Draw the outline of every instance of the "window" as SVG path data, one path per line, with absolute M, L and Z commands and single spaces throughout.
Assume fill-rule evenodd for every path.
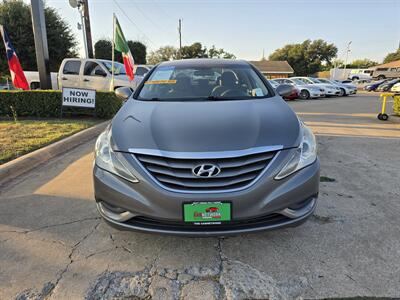
M 63 71 L 63 74 L 70 75 L 79 75 L 80 65 L 81 67 L 81 62 L 77 60 L 70 60 L 65 63 Z
M 145 83 L 139 93 L 138 99 L 143 100 L 183 100 L 187 101 L 196 100 L 239 100 L 257 98 L 263 98 L 269 96 L 269 91 L 264 82 L 250 65 L 233 64 L 231 65 L 221 66 L 217 65 L 213 66 L 170 65 L 157 67 Z
M 142 67 L 137 67 L 136 70 L 135 75 L 142 76 L 143 76 L 148 73 L 148 70 L 146 68 Z
M 377 68 L 376 71 L 388 71 L 388 68 Z
M 84 75 L 89 76 L 99 76 L 101 75 L 96 75 L 96 71 L 101 71 L 99 72 L 105 73 L 105 72 L 102 68 L 98 63 L 89 61 L 90 62 L 86 62 L 84 70 Z
M 126 75 L 125 68 L 126 67 L 122 64 L 117 62 L 114 62 L 114 75 L 118 76 L 119 75 Z M 107 69 L 110 74 L 112 73 L 112 62 L 108 61 L 102 61 L 103 66 Z

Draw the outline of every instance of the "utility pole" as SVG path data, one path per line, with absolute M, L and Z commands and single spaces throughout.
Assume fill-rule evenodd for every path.
M 180 18 L 179 21 L 178 31 L 179 35 L 179 59 L 182 59 L 182 21 Z
M 348 42 L 346 50 L 346 57 L 345 62 L 343 75 L 345 76 L 345 79 L 347 79 L 346 72 L 348 57 L 350 50 L 350 46 L 352 42 L 351 40 L 350 42 Z
M 44 90 L 52 88 L 50 75 L 49 68 L 49 58 L 47 38 L 47 33 L 45 23 L 44 6 L 42 0 L 31 0 L 31 10 L 33 30 L 34 35 L 35 49 L 40 81 L 40 88 Z
M 83 14 L 85 33 L 87 49 L 87 57 L 89 58 L 93 58 L 93 47 L 91 34 L 91 30 L 89 13 L 89 9 L 88 0 L 82 0 L 83 2 Z

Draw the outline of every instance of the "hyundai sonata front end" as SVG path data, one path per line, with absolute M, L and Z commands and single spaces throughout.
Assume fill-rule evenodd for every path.
M 317 202 L 319 183 L 319 167 L 315 137 L 309 128 L 301 122 L 281 97 L 291 93 L 293 86 L 283 85 L 275 91 L 256 68 L 244 61 L 196 59 L 162 63 L 151 70 L 114 118 L 109 126 L 99 137 L 96 144 L 94 171 L 94 186 L 96 203 L 100 214 L 108 223 L 121 229 L 159 233 L 198 236 L 237 234 L 297 225 L 303 222 L 313 213 Z

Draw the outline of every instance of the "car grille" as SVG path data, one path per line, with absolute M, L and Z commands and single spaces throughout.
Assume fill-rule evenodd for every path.
M 277 151 L 273 152 L 266 152 L 230 158 L 206 159 L 184 159 L 172 158 L 143 154 L 134 154 L 142 165 L 157 181 L 166 187 L 176 190 L 191 191 L 195 190 L 198 191 L 213 190 L 217 191 L 243 188 L 254 181 L 266 167 L 273 158 Z M 195 176 L 192 172 L 192 169 L 203 164 L 212 164 L 218 166 L 221 172 L 214 177 L 210 177 L 204 178 Z

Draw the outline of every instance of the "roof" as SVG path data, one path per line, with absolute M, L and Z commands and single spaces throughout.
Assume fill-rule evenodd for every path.
M 400 60 L 395 60 L 397 61 L 394 61 L 387 63 L 379 65 L 372 67 L 371 68 L 371 69 L 380 68 L 385 68 L 396 67 L 400 67 Z
M 275 73 L 290 74 L 294 73 L 294 71 L 287 61 L 271 61 L 264 60 L 260 61 L 248 61 L 256 67 L 263 73 Z

